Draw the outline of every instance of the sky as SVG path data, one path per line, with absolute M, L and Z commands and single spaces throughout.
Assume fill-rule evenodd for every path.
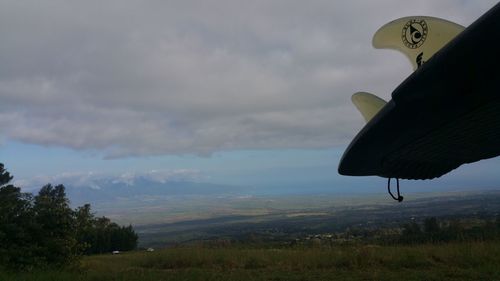
M 374 50 L 370 40 L 379 27 L 396 18 L 413 15 L 437 16 L 467 26 L 494 5 L 497 1 L 433 0 L 409 1 L 393 0 L 371 1 L 220 0 L 146 1 L 76 1 L 48 0 L 16 1 L 0 0 L 0 160 L 13 175 L 19 184 L 28 186 L 39 181 L 61 181 L 92 175 L 160 174 L 166 177 L 244 186 L 322 185 L 335 187 L 383 186 L 385 181 L 377 177 L 362 178 L 342 177 L 337 174 L 338 163 L 345 148 L 365 123 L 349 100 L 353 92 L 369 91 L 387 100 L 396 86 L 412 72 L 411 65 L 403 55 L 391 50 Z M 462 167 L 436 181 L 418 181 L 409 184 L 429 187 L 462 186 L 497 187 L 500 179 L 494 172 L 500 161 L 493 159 Z

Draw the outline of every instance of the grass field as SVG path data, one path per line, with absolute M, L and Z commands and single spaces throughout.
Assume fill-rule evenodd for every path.
M 16 274 L 0 273 L 0 280 L 94 280 L 270 280 L 425 280 L 500 280 L 500 242 L 466 242 L 435 245 L 393 246 L 357 245 L 330 247 L 317 246 L 278 248 L 273 248 L 250 246 L 227 246 L 216 248 L 196 246 L 166 249 L 154 252 L 133 252 L 116 255 L 104 255 L 84 257 L 77 269 L 62 271 L 47 271 Z

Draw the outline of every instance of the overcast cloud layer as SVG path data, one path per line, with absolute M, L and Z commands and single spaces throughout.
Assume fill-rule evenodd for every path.
M 442 17 L 466 26 L 495 4 L 495 1 L 388 1 L 323 1 L 264 0 L 246 1 L 225 0 L 217 1 L 62 1 L 45 1 L 0 1 L 0 138 L 30 143 L 101 152 L 110 157 L 174 154 L 208 154 L 220 150 L 286 148 L 324 148 L 348 143 L 363 124 L 362 118 L 350 103 L 351 93 L 362 90 L 372 92 L 388 99 L 392 90 L 412 71 L 410 65 L 402 55 L 390 51 L 372 50 L 371 37 L 378 27 L 395 18 L 416 14 Z

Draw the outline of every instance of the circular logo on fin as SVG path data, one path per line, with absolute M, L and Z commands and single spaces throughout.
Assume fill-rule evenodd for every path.
M 411 49 L 415 49 L 420 47 L 425 42 L 427 35 L 428 30 L 427 23 L 422 19 L 410 19 L 404 26 L 402 30 L 402 40 L 405 46 Z

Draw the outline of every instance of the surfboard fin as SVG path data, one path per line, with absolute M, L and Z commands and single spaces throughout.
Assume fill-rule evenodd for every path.
M 351 99 L 353 103 L 359 111 L 363 116 L 366 122 L 368 122 L 385 106 L 387 102 L 380 98 L 375 95 L 369 93 L 363 92 L 359 92 L 352 95 Z
M 375 34 L 372 41 L 372 45 L 378 49 L 394 49 L 399 51 L 406 55 L 411 60 L 414 71 L 423 64 L 452 39 L 465 29 L 463 26 L 440 18 L 419 16 L 413 16 L 411 17 L 404 17 L 390 22 L 381 27 Z

